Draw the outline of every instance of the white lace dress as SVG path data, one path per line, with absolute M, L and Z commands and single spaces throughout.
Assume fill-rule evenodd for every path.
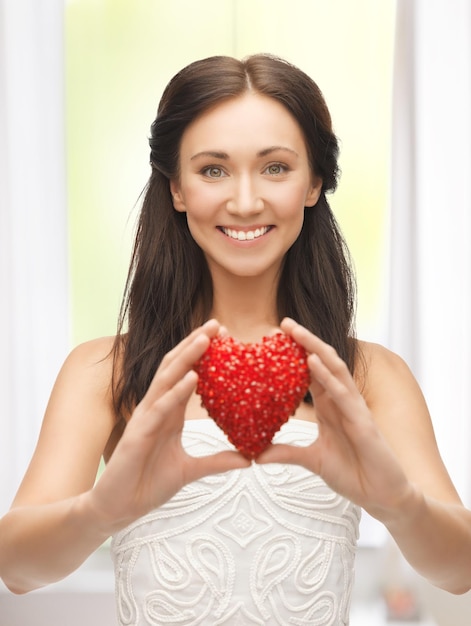
M 335 493 L 319 478 L 300 467 L 275 464 L 263 466 L 253 465 L 249 468 L 209 477 L 187 486 L 165 505 L 133 523 L 113 538 L 111 549 L 115 567 L 118 620 L 120 626 L 169 625 L 185 626 L 204 625 L 248 625 L 338 626 L 348 624 L 348 618 L 360 513 L 359 508 Z M 190 455 L 202 455 L 231 447 L 225 436 L 211 419 L 187 420 L 184 432 L 184 444 Z M 276 436 L 275 441 L 305 446 L 317 437 L 317 424 L 291 418 Z

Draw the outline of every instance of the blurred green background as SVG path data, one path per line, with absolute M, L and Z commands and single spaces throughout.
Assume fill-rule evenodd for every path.
M 326 97 L 341 144 L 341 178 L 339 190 L 329 199 L 348 241 L 356 267 L 359 289 L 358 336 L 374 336 L 380 327 L 385 291 L 384 277 L 387 258 L 387 225 L 394 18 L 394 0 L 292 0 L 288 3 L 280 0 L 171 0 L 67 0 L 66 10 L 67 142 L 72 331 L 73 345 L 94 337 L 114 333 L 126 276 L 140 195 L 149 174 L 148 135 L 162 90 L 175 72 L 193 60 L 215 54 L 226 54 L 238 57 L 257 52 L 269 52 L 282 56 L 313 76 Z

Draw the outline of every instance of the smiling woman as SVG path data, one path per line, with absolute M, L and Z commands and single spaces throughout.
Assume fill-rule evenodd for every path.
M 193 611 L 218 622 L 270 623 L 272 610 L 279 624 L 286 609 L 294 619 L 330 623 L 347 621 L 359 510 L 362 506 L 386 525 L 413 566 L 439 586 L 459 593 L 469 587 L 469 519 L 441 463 L 424 401 L 405 364 L 386 350 L 354 339 L 351 327 L 343 325 L 344 342 L 333 347 L 290 319 L 280 320 L 301 290 L 299 280 L 308 274 L 313 264 L 301 265 L 304 254 L 283 258 L 280 285 L 292 287 L 291 297 L 267 298 L 269 270 L 259 267 L 259 277 L 238 275 L 235 263 L 221 271 L 211 258 L 211 248 L 200 252 L 208 271 L 194 299 L 181 280 L 181 249 L 195 241 L 189 229 L 167 261 L 167 281 L 160 296 L 142 281 L 146 312 L 132 310 L 133 319 L 144 322 L 156 312 L 156 301 L 176 299 L 195 308 L 191 328 L 216 309 L 230 331 L 246 338 L 271 329 L 271 321 L 307 351 L 313 402 L 303 402 L 286 427 L 250 468 L 231 451 L 193 392 L 196 361 L 223 328 L 211 320 L 167 353 L 139 403 L 134 379 L 127 401 L 119 405 L 122 363 L 132 379 L 146 350 L 155 360 L 153 337 L 168 330 L 158 323 L 150 333 L 144 328 L 132 362 L 122 351 L 132 342 L 125 326 L 113 349 L 112 339 L 100 339 L 78 347 L 67 359 L 52 395 L 37 450 L 11 511 L 0 522 L 0 576 L 19 593 L 64 576 L 112 531 L 117 576 L 119 619 L 124 623 L 182 621 Z M 73 315 L 85 337 L 114 330 L 115 303 L 110 295 L 121 291 L 120 267 L 105 241 L 124 215 L 137 192 L 132 169 L 149 172 L 146 146 L 139 167 L 127 136 L 144 137 L 152 112 L 137 110 L 145 100 L 154 103 L 159 80 L 141 60 L 147 56 L 152 68 L 165 65 L 162 82 L 172 73 L 171 63 L 182 65 L 183 40 L 199 39 L 206 47 L 197 54 L 191 45 L 191 58 L 228 50 L 238 59 L 250 51 L 250 39 L 295 61 L 321 81 L 335 112 L 336 131 L 346 142 L 343 152 L 347 203 L 334 202 L 355 250 L 356 232 L 373 223 L 363 210 L 366 205 L 385 206 L 377 192 L 387 165 L 387 144 L 375 124 L 389 109 L 379 97 L 369 109 L 362 100 L 378 92 L 365 89 L 364 69 L 374 78 L 386 48 L 384 3 L 299 2 L 287 11 L 275 0 L 257 18 L 253 2 L 207 3 L 95 2 L 76 0 L 67 4 L 71 14 L 80 7 L 99 12 L 98 36 L 77 42 L 76 78 L 86 73 L 76 104 L 69 104 L 69 125 L 81 160 L 70 162 L 72 215 L 83 228 L 72 246 L 95 237 L 100 251 L 87 250 L 93 263 L 78 281 L 74 265 L 75 304 L 83 299 L 86 307 Z M 291 160 L 292 147 L 274 136 L 273 142 L 242 156 L 231 145 L 216 143 L 202 150 L 209 158 L 193 173 L 207 191 L 213 186 L 216 221 L 196 225 L 199 236 L 210 229 L 216 243 L 241 256 L 280 243 L 279 199 L 264 190 L 289 183 L 300 162 Z M 309 193 L 337 172 L 312 157 L 312 141 L 305 142 L 312 176 L 306 188 L 303 228 L 312 228 L 312 215 L 327 211 L 324 196 L 310 207 Z M 188 215 L 194 208 L 177 171 L 164 173 L 167 207 L 177 223 L 188 226 Z M 33 315 L 32 342 L 22 338 L 27 363 L 36 355 L 40 366 L 52 352 L 38 329 L 35 307 L 22 307 L 21 314 Z M 352 318 L 345 288 L 331 309 L 323 312 L 324 297 L 315 297 L 309 307 L 324 329 L 335 323 L 339 301 Z M 18 368 L 16 399 L 22 401 L 25 379 L 32 396 L 37 379 Z M 365 256 L 376 269 L 375 245 L 382 246 L 375 228 L 368 232 Z M 1 441 L 10 462 L 10 424 L 18 424 L 13 409 L 11 420 L 3 420 Z M 97 203 L 90 201 L 88 181 L 97 178 L 102 185 Z M 47 213 L 38 210 L 36 186 L 30 203 L 37 225 Z M 102 64 L 95 43 L 100 40 L 114 52 Z M 221 202 L 218 193 L 241 179 L 237 192 Z M 130 118 L 146 126 L 128 134 L 123 120 Z M 109 274 L 116 278 L 108 291 L 95 287 Z M 94 150 L 104 126 L 108 151 Z M 96 484 L 96 468 L 102 454 L 108 463 Z M 102 108 L 93 94 L 105 92 L 110 98 Z M 137 86 L 133 82 L 138 64 L 146 77 Z M 169 192 L 172 188 L 183 205 L 176 211 Z M 32 229 L 19 229 L 20 239 L 28 244 Z M 436 359 L 436 340 L 431 348 L 442 379 L 443 360 Z M 208 523 L 209 533 L 192 514 L 197 510 Z M 362 286 L 363 256 L 355 254 Z M 188 263 L 188 275 L 198 274 L 200 266 Z M 191 30 L 186 32 L 181 8 L 185 8 Z M 332 287 L 340 274 L 336 271 L 325 280 Z M 299 299 L 295 302 L 293 317 L 301 319 Z M 88 35 L 98 23 L 86 18 Z M 354 54 L 351 33 L 363 53 Z M 443 414 L 453 412 L 447 394 Z M 144 253 L 156 255 L 155 239 Z M 161 197 L 147 204 L 152 208 L 161 207 Z M 241 388 L 238 400 L 244 403 L 247 387 Z M 10 387 L 11 368 L 6 370 L 6 388 Z M 110 300 L 109 315 L 98 316 Z M 338 15 L 329 26 L 329 9 Z M 174 539 L 181 530 L 184 548 Z M 152 170 L 153 183 L 158 177 L 159 165 Z M 132 194 L 122 193 L 128 179 Z M 346 157 L 351 143 L 356 158 Z M 338 100 L 346 115 L 337 115 Z M 168 28 L 167 17 L 179 30 Z M 104 204 L 114 208 L 107 216 Z
M 410 370 L 399 357 L 377 344 L 358 340 L 354 332 L 355 292 L 348 251 L 326 196 L 337 187 L 338 143 L 327 107 L 316 83 L 295 65 L 268 54 L 256 54 L 242 59 L 218 55 L 191 63 L 177 73 L 165 88 L 151 132 L 151 172 L 142 203 L 117 335 L 80 344 L 65 361 L 51 395 L 36 450 L 9 512 L 0 521 L 0 575 L 13 592 L 23 593 L 65 577 L 111 535 L 116 578 L 118 618 L 120 624 L 166 623 L 167 619 L 275 624 L 294 620 L 336 626 L 348 623 L 360 512 L 362 508 L 385 526 L 412 567 L 439 587 L 459 594 L 471 588 L 471 513 L 462 504 L 442 462 L 425 400 Z M 301 387 L 282 430 L 249 458 L 231 444 L 196 399 L 197 382 L 206 382 L 198 364 L 218 339 L 228 335 L 245 342 L 258 341 L 277 356 L 278 373 L 299 387 L 298 369 L 309 374 L 309 394 Z M 241 411 L 250 422 L 260 403 L 252 388 L 262 383 L 245 367 L 244 386 L 237 391 L 240 408 L 252 403 L 254 411 Z M 272 367 L 262 360 L 269 409 L 261 421 L 271 422 L 279 402 L 279 388 Z M 296 348 L 287 359 L 274 340 L 269 348 L 264 337 L 280 333 Z M 259 238 L 240 242 L 238 235 L 259 229 Z M 102 456 L 107 464 L 97 480 L 95 475 Z M 238 368 L 229 349 L 230 372 Z M 218 371 L 215 360 L 206 371 Z

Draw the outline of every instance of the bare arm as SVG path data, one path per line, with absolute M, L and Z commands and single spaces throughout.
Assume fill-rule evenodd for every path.
M 383 521 L 405 556 L 417 571 L 436 585 L 454 593 L 464 593 L 471 588 L 471 512 L 464 507 L 440 457 L 429 413 L 421 391 L 406 364 L 396 355 L 378 346 L 371 346 L 371 363 L 366 400 L 375 421 L 405 473 L 410 487 L 409 494 L 402 506 L 384 514 Z
M 462 593 L 471 588 L 471 513 L 463 507 L 440 458 L 427 408 L 419 388 L 408 368 L 397 356 L 378 346 L 364 346 L 368 372 L 362 396 L 346 367 L 333 349 L 290 319 L 282 323 L 282 329 L 293 336 L 311 354 L 308 359 L 312 380 L 311 388 L 319 424 L 319 437 L 311 446 L 304 448 L 289 446 L 273 446 L 260 457 L 259 462 L 279 462 L 298 463 L 318 474 L 335 490 L 358 504 L 387 526 L 404 555 L 414 568 L 436 585 L 455 593 Z
M 113 427 L 114 420 L 109 401 L 110 360 L 103 361 L 111 347 L 111 341 L 104 339 L 81 345 L 69 355 L 60 372 L 50 398 L 34 455 L 10 510 L 0 521 L 0 574 L 12 591 L 22 592 L 58 579 L 80 565 L 86 557 L 106 539 L 106 530 L 97 528 L 85 505 L 82 495 L 93 487 L 102 452 Z
M 111 360 L 105 358 L 111 343 L 96 342 L 86 344 L 73 352 L 61 371 L 51 397 L 34 457 L 11 509 L 0 521 L 0 575 L 12 591 L 22 593 L 57 580 L 73 571 L 110 535 L 168 500 L 184 485 L 205 475 L 247 465 L 247 461 L 233 451 L 196 459 L 187 455 L 181 444 L 185 407 L 197 379 L 191 367 L 208 346 L 209 337 L 217 333 L 219 325 L 213 320 L 191 335 L 164 358 L 145 397 L 136 409 L 98 482 L 94 484 L 99 462 L 115 422 L 110 400 Z

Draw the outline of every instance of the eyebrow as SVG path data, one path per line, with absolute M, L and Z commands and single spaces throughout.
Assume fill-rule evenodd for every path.
M 215 150 L 205 150 L 207 151 L 202 151 L 192 156 L 190 160 L 194 160 L 198 158 L 205 157 L 209 157 L 218 159 L 223 160 L 228 160 L 229 156 L 226 152 Z M 257 157 L 264 157 L 269 155 L 274 152 L 281 151 L 288 152 L 292 154 L 297 157 L 300 155 L 294 150 L 285 146 L 271 146 L 262 150 L 257 153 Z
M 267 156 L 273 152 L 282 151 L 288 152 L 296 156 L 297 157 L 299 157 L 299 155 L 296 151 L 291 148 L 284 146 L 279 145 L 275 145 L 262 150 L 256 154 L 258 155 L 256 156 L 262 157 Z
M 208 150 L 206 151 L 202 151 L 192 156 L 190 160 L 194 160 L 198 158 L 205 157 L 209 157 L 223 160 L 227 160 L 229 157 L 228 153 L 217 151 Z

